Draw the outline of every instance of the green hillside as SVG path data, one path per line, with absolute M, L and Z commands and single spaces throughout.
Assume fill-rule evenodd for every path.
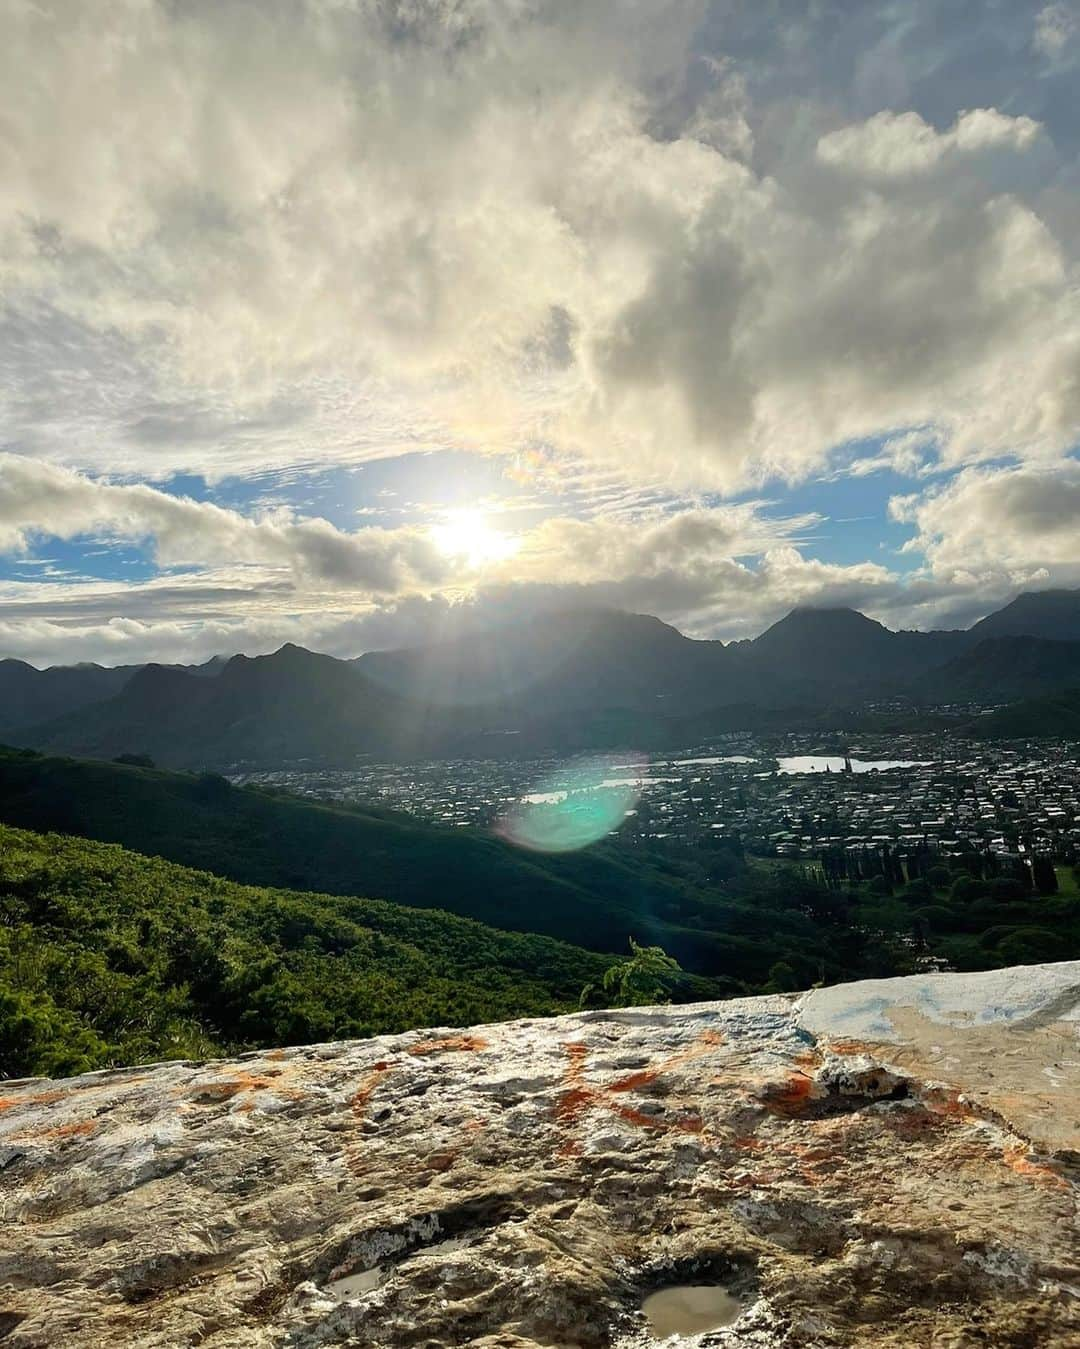
M 71 1073 L 108 1065 L 394 1032 L 422 1025 L 463 1024 L 571 1010 L 585 984 L 600 979 L 611 959 L 548 938 L 501 932 L 439 911 L 420 911 L 379 901 L 250 888 L 111 845 L 54 835 L 40 835 L 0 825 L 0 1076 Z M 687 980 L 683 996 L 715 996 L 719 990 L 707 981 Z
M 1056 694 L 1021 701 L 1002 708 L 973 722 L 969 728 L 971 734 L 988 739 L 1032 738 L 1080 738 L 1080 688 L 1072 688 Z
M 24 828 L 97 838 L 250 884 L 375 897 L 413 906 L 444 909 L 502 929 L 542 933 L 600 952 L 624 951 L 628 937 L 664 946 L 688 970 L 707 975 L 726 975 L 751 983 L 764 983 L 778 952 L 799 957 L 810 981 L 818 976 L 820 960 L 839 973 L 852 967 L 850 936 L 839 941 L 835 929 L 821 929 L 780 889 L 736 896 L 707 882 L 710 858 L 676 858 L 600 845 L 569 856 L 529 854 L 477 831 L 439 828 L 397 812 L 326 805 L 249 788 L 237 789 L 215 775 L 196 776 L 100 762 L 41 757 L 25 751 L 0 751 L 0 820 Z
M 0 1076 L 72 1072 L 95 1066 L 366 1035 L 440 1023 L 464 1024 L 572 1009 L 585 985 L 596 985 L 629 938 L 663 946 L 685 969 L 670 994 L 677 1002 L 914 971 L 928 960 L 967 970 L 1075 955 L 1080 949 L 1080 903 L 1074 891 L 1043 876 L 1000 875 L 976 855 L 931 868 L 926 876 L 845 880 L 782 864 L 749 863 L 724 849 L 597 847 L 563 858 L 532 857 L 474 831 L 440 829 L 391 812 L 340 809 L 234 787 L 219 779 L 0 751 L 0 867 Z M 162 856 L 204 863 L 195 871 Z

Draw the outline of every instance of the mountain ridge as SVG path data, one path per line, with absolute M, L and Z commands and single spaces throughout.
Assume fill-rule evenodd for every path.
M 1080 640 L 1080 587 L 1021 592 L 998 610 L 993 610 L 966 629 L 893 629 L 850 606 L 799 603 L 752 638 L 734 639 L 726 643 L 719 639 L 690 637 L 672 624 L 653 615 L 606 606 L 554 608 L 548 613 L 572 619 L 620 615 L 667 630 L 684 641 L 719 646 L 730 652 L 756 643 L 769 634 L 807 616 L 846 616 L 864 626 L 901 636 L 920 636 L 978 634 L 979 640 L 991 636 L 1042 636 L 1035 628 L 1054 619 L 1067 628 L 1050 636 L 1049 640 Z M 194 673 L 220 670 L 240 653 L 215 655 L 200 663 L 142 662 L 113 667 L 94 662 L 80 662 L 39 667 L 17 657 L 0 657 L 0 666 L 17 665 L 40 674 L 61 670 L 80 671 L 137 670 L 150 663 Z M 356 662 L 369 655 L 433 649 L 486 632 L 516 624 L 524 626 L 543 622 L 547 614 L 493 623 L 477 621 L 459 636 L 441 641 L 418 642 L 395 648 L 374 648 L 357 656 L 332 658 Z M 289 640 L 268 654 L 275 655 L 287 650 L 307 651 L 311 649 Z M 1070 635 L 1076 627 L 1077 637 Z
M 1022 592 L 1004 606 L 976 622 L 969 631 L 981 638 L 992 636 L 1023 636 L 1040 637 L 1052 640 L 1080 640 L 1080 590 L 1057 588 L 1038 591 Z
M 234 657 L 213 667 L 139 666 L 103 698 L 80 694 L 76 706 L 58 715 L 13 720 L 4 728 L 8 738 L 34 748 L 101 757 L 143 752 L 173 767 L 219 766 L 312 757 L 346 763 L 366 753 L 394 757 L 536 757 L 604 748 L 660 749 L 730 727 L 733 709 L 851 712 L 869 700 L 907 698 L 914 704 L 996 702 L 1048 694 L 1075 682 L 1069 643 L 986 628 L 988 620 L 1005 614 L 998 627 L 1046 628 L 1048 612 L 1069 627 L 1073 610 L 1080 631 L 1080 591 L 1027 595 L 968 630 L 894 631 L 853 609 L 797 607 L 752 641 L 731 643 L 694 639 L 655 617 L 605 609 L 554 611 L 542 621 L 518 619 L 431 645 L 374 652 L 347 661 L 287 643 L 270 655 Z

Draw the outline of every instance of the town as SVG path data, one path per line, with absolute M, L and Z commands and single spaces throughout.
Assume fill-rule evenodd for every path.
M 623 821 L 610 835 L 626 846 L 665 840 L 691 846 L 729 843 L 752 855 L 818 862 L 839 856 L 853 859 L 852 875 L 863 874 L 857 860 L 878 854 L 939 859 L 982 853 L 1005 865 L 1045 858 L 1068 865 L 1080 858 L 1080 745 L 1067 741 L 1001 745 L 930 736 L 865 737 L 842 745 L 795 735 L 768 738 L 734 735 L 682 755 L 650 758 L 619 754 L 564 761 L 466 760 L 402 764 L 368 763 L 348 771 L 324 771 L 305 766 L 238 776 L 234 781 L 271 785 L 316 798 L 373 803 L 405 810 L 447 826 L 495 827 L 511 808 L 563 812 L 587 808 L 599 792 L 613 796 Z

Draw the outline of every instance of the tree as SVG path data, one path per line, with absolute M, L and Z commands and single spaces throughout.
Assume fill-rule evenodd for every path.
M 984 883 L 967 874 L 961 874 L 954 879 L 950 892 L 950 897 L 954 902 L 967 903 L 975 900 L 987 894 L 987 888 Z
M 630 957 L 610 966 L 602 977 L 602 989 L 609 1006 L 620 1007 L 643 1006 L 670 1001 L 669 994 L 683 972 L 677 961 L 658 946 L 644 947 L 629 937 Z M 593 985 L 587 985 L 581 994 L 581 1006 L 587 1006 L 597 992 Z
M 915 919 L 919 922 L 921 931 L 925 939 L 929 940 L 935 933 L 948 933 L 954 924 L 954 916 L 947 907 L 939 905 L 928 905 L 917 910 L 914 915 Z
M 762 991 L 766 993 L 777 993 L 799 991 L 801 982 L 793 967 L 785 961 L 777 961 L 770 967 L 768 980 Z
M 200 774 L 196 782 L 195 793 L 197 799 L 203 803 L 216 804 L 221 802 L 228 796 L 232 789 L 228 779 L 220 774 L 212 772 L 205 772 Z
M 1058 959 L 1061 953 L 1061 939 L 1048 929 L 1036 927 L 1018 927 L 997 944 L 997 953 L 1004 965 L 1037 964 Z

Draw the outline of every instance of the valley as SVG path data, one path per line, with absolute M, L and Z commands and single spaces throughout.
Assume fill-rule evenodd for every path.
M 265 783 L 232 784 L 223 777 L 0 750 L 0 1073 L 65 1072 L 176 1057 L 191 1058 L 406 1028 L 643 1001 L 690 1002 L 930 970 L 972 970 L 1080 954 L 1080 894 L 1075 866 L 1079 803 L 1075 755 L 934 761 L 923 742 L 904 747 L 928 762 L 914 769 L 783 774 L 748 741 L 742 748 L 646 765 L 590 761 L 614 786 L 577 790 L 523 791 L 545 837 L 548 818 L 568 811 L 609 823 L 570 852 L 530 850 L 482 822 L 433 821 L 369 800 L 317 800 Z M 382 790 L 396 780 L 417 810 L 427 792 L 473 787 L 476 808 L 490 810 L 492 782 L 506 765 L 468 763 L 455 778 L 453 765 L 383 766 Z M 622 809 L 622 823 L 596 802 L 613 792 Z M 321 785 L 309 776 L 289 783 L 310 793 Z M 332 787 L 343 796 L 357 791 L 356 777 Z M 516 790 L 536 784 L 526 764 Z M 793 737 L 777 748 L 812 751 Z M 565 761 L 546 781 L 568 780 Z M 621 978 L 637 961 L 642 982 Z
M 902 857 L 920 855 L 944 861 L 973 852 L 993 856 L 1005 867 L 1041 855 L 1064 862 L 1080 856 L 1080 746 L 1070 740 L 992 746 L 983 741 L 920 735 L 865 736 L 848 741 L 794 735 L 765 738 L 740 734 L 681 756 L 588 756 L 567 760 L 469 760 L 363 764 L 351 770 L 324 770 L 302 766 L 236 776 L 236 783 L 275 787 L 318 800 L 386 805 L 448 827 L 495 827 L 517 801 L 538 812 L 604 795 L 625 796 L 618 825 L 608 836 L 624 847 L 668 840 L 689 845 L 733 843 L 758 856 L 818 861 L 823 850 L 841 849 L 856 857 L 890 848 Z

